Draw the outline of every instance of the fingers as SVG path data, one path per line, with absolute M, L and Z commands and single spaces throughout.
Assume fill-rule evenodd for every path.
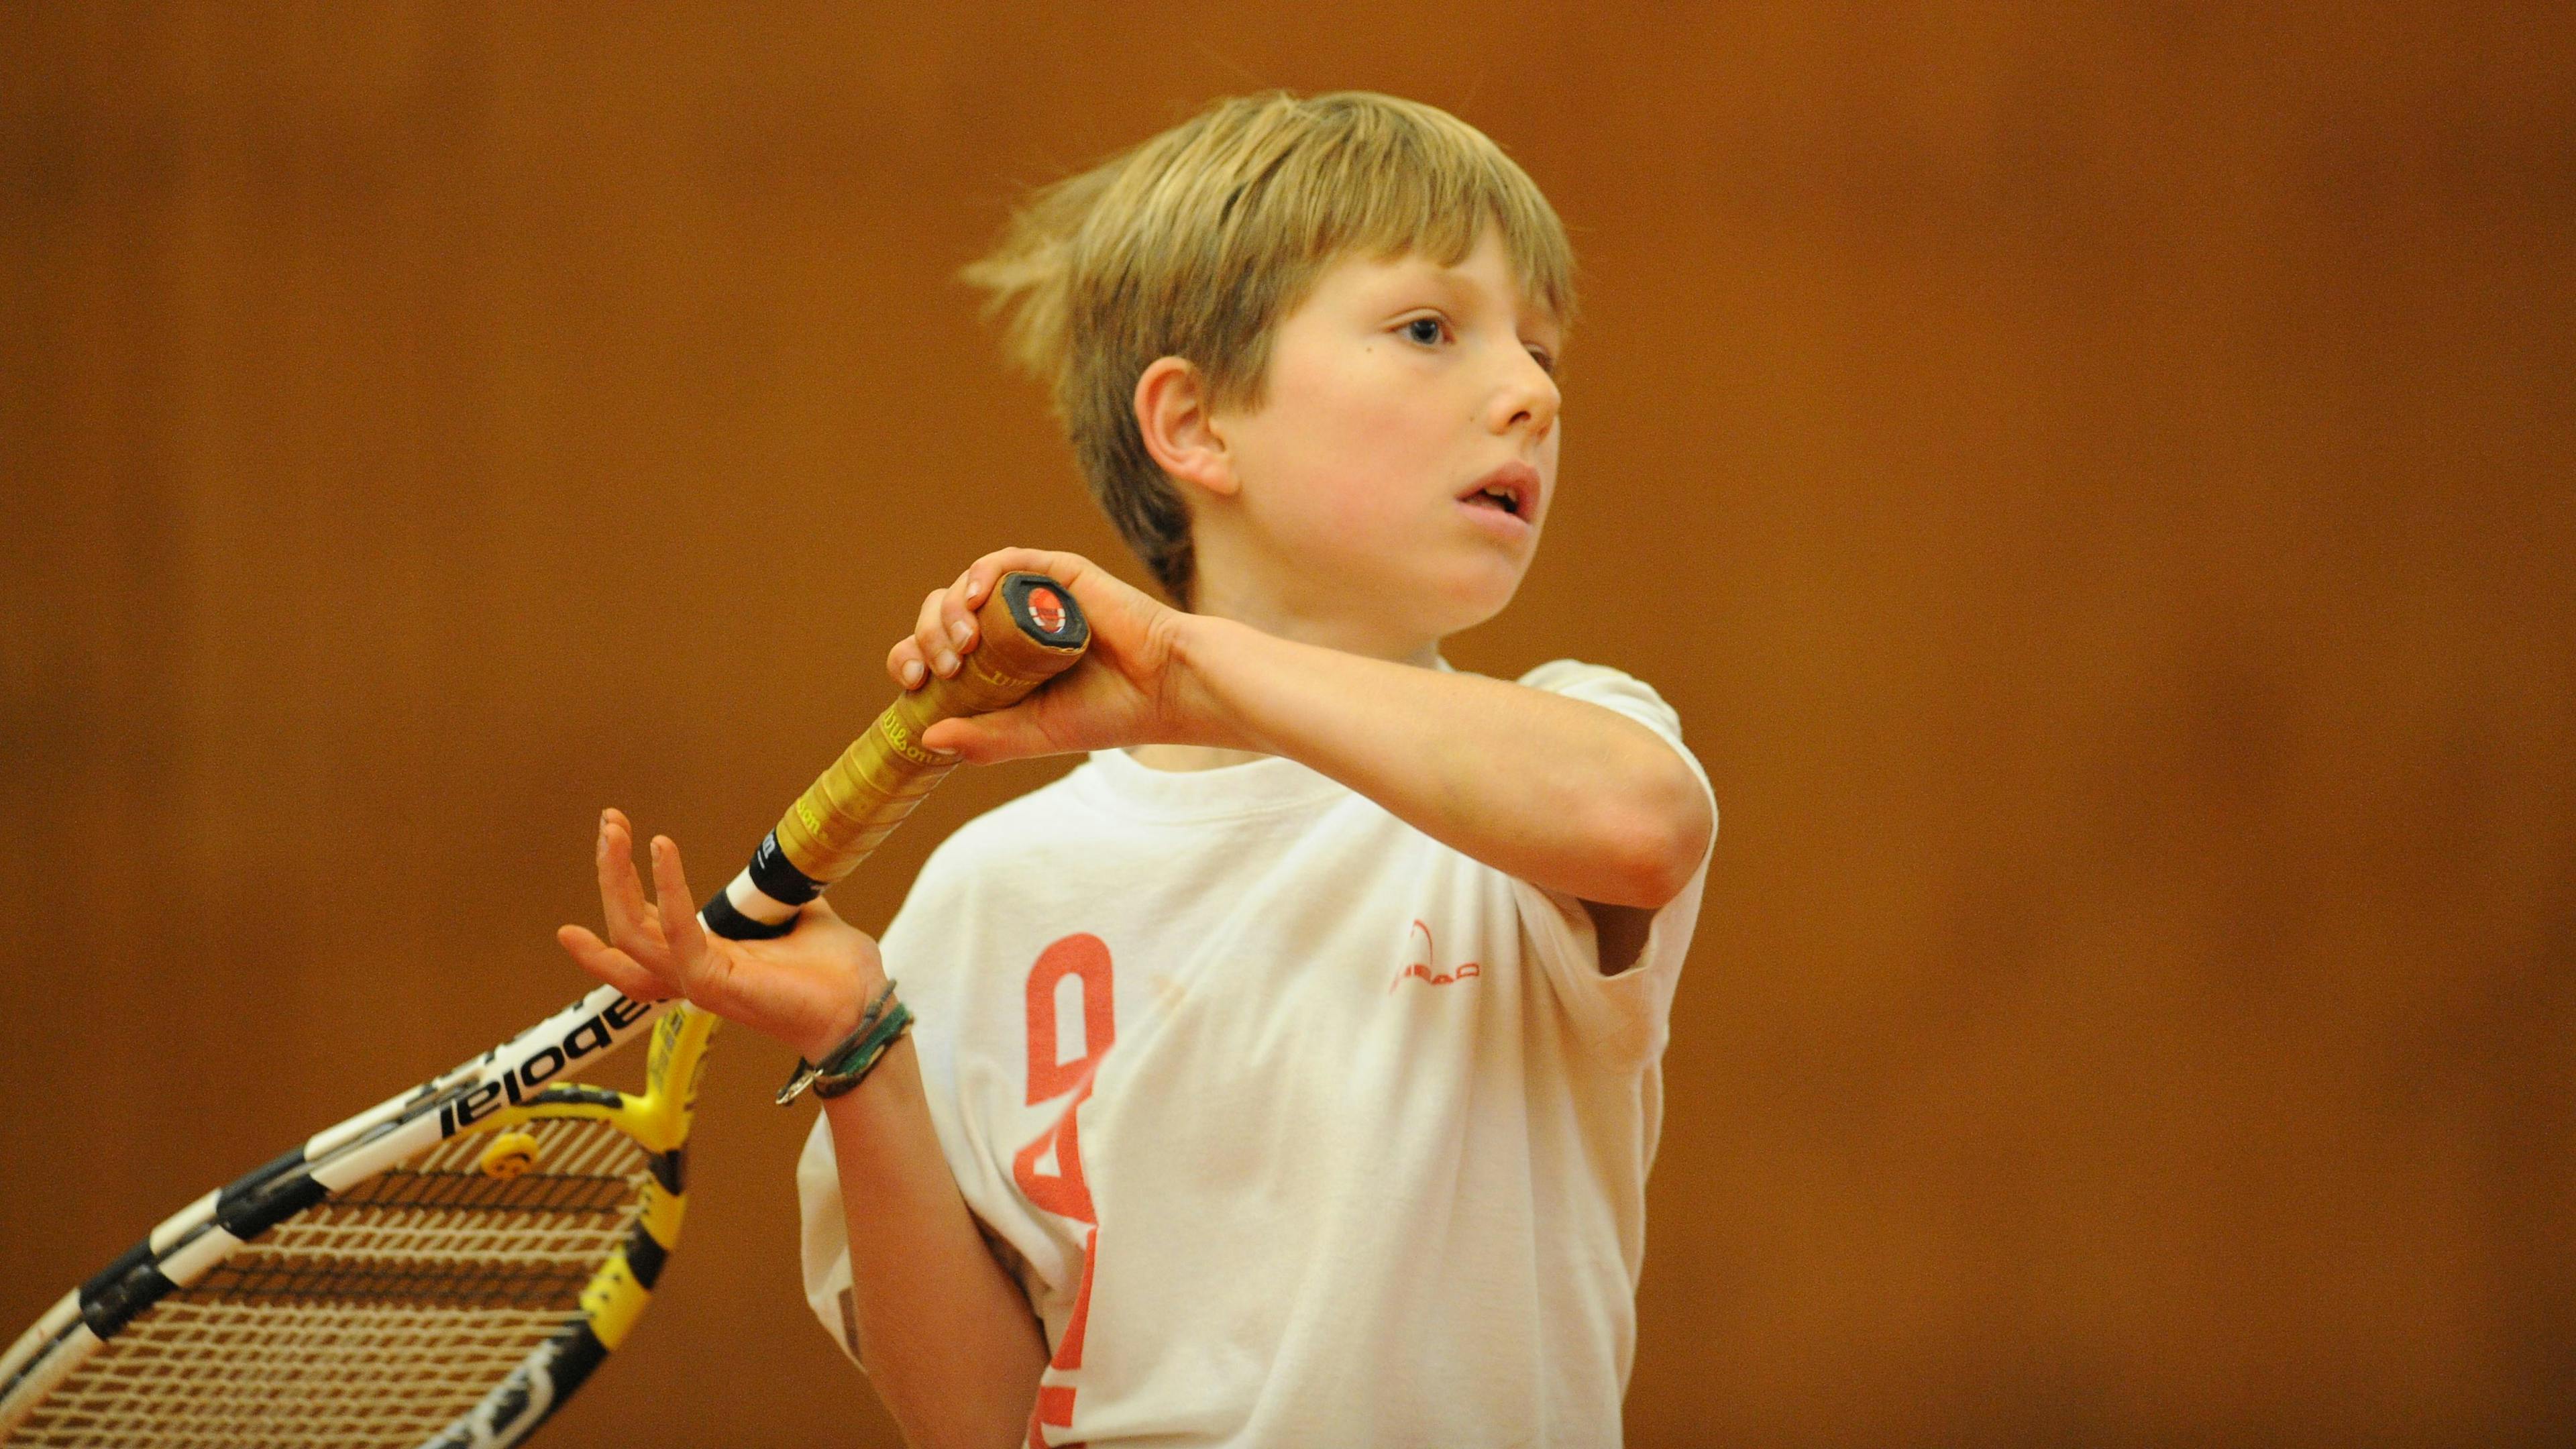
M 952 633 L 949 621 L 948 595 L 957 587 L 953 584 L 947 589 L 935 590 L 927 595 L 917 615 L 913 641 L 920 658 L 926 661 L 931 671 L 941 678 L 954 677 L 960 666 L 960 640 Z
M 1018 570 L 1046 574 L 1080 594 L 1081 576 L 1092 569 L 1088 561 L 1076 554 L 1023 548 L 1005 548 L 980 557 L 966 572 L 962 596 L 965 608 L 970 612 L 981 605 L 1004 575 Z
M 972 653 L 977 643 L 977 622 L 967 598 L 967 591 L 973 575 L 971 568 L 940 594 L 942 632 L 958 657 Z
M 1115 655 L 1132 650 L 1175 611 L 1082 556 L 1068 552 L 1008 548 L 983 557 L 969 570 L 967 592 L 978 602 L 1009 572 L 1024 570 L 1044 574 L 1068 588 L 1091 621 L 1094 647 Z
M 649 850 L 655 882 L 656 900 L 676 977 L 687 987 L 691 999 L 709 1006 L 700 993 L 717 984 L 722 972 L 714 959 L 697 916 L 676 843 L 664 836 L 655 836 Z
M 607 942 L 579 925 L 560 927 L 556 939 L 583 969 L 637 1000 L 658 1000 L 682 995 L 713 1011 L 729 980 L 729 963 L 710 943 L 699 921 L 677 845 L 665 836 L 654 836 L 648 850 L 655 889 L 655 901 L 646 902 L 632 856 L 631 825 L 620 811 L 603 811 L 597 851 L 598 875 L 610 932 Z
M 917 688 L 927 680 L 927 671 L 921 658 L 917 640 L 911 635 L 907 635 L 889 650 L 887 663 L 890 676 L 902 688 L 908 691 Z
M 621 812 L 611 809 L 603 811 L 595 852 L 595 865 L 609 940 L 632 956 L 644 958 L 658 955 L 664 943 L 650 907 L 646 904 L 632 858 L 631 825 Z
M 952 717 L 933 724 L 920 735 L 921 744 L 937 753 L 957 755 L 959 763 L 979 765 L 1060 753 L 1069 748 L 1050 731 L 1047 711 L 1038 705 L 1025 703 L 982 715 Z
M 1022 570 L 1048 574 L 1075 591 L 1078 598 L 1106 577 L 1080 555 L 1022 548 L 1009 548 L 986 554 L 947 587 L 928 593 L 917 611 L 913 632 L 890 648 L 886 663 L 892 680 L 906 690 L 918 688 L 931 677 L 952 678 L 979 643 L 976 613 L 1005 573 Z
M 963 655 L 972 652 L 976 631 L 970 605 L 962 602 L 969 575 L 962 574 L 951 586 L 928 593 L 918 611 L 913 633 L 897 643 L 888 655 L 889 672 L 901 687 L 909 691 L 925 683 L 933 671 L 941 678 L 954 677 Z
M 609 946 L 590 931 L 578 925 L 566 925 L 558 929 L 557 941 L 582 969 L 636 1001 L 656 1001 L 680 994 L 677 984 L 663 981 L 624 953 Z

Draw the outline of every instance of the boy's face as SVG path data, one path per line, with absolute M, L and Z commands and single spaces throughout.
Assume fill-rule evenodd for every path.
M 1421 256 L 1343 258 L 1323 272 L 1308 299 L 1276 326 L 1261 407 L 1220 417 L 1262 586 L 1282 608 L 1337 624 L 1353 640 L 1401 650 L 1419 647 L 1490 618 L 1508 603 L 1530 563 L 1556 488 L 1560 395 L 1550 373 L 1563 339 L 1556 318 L 1523 297 L 1498 233 L 1489 230 L 1470 256 L 1450 268 Z

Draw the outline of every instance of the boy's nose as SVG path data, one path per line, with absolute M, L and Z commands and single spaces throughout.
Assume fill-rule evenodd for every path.
M 1488 419 L 1495 432 L 1503 433 L 1526 427 L 1534 436 L 1543 436 L 1556 419 L 1561 396 L 1552 378 L 1527 353 L 1520 353 L 1518 365 L 1512 369 L 1492 400 Z

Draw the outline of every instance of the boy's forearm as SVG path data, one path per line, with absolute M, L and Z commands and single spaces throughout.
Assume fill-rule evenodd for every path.
M 1021 1290 L 989 1251 L 939 1149 L 912 1044 L 900 1040 L 857 1089 L 826 1104 L 847 1217 L 857 1347 L 879 1395 L 915 1449 L 979 1446 L 999 1449 L 1021 1443 L 1047 1355 L 1043 1333 Z
M 1543 887 L 1608 905 L 1659 907 L 1680 891 L 1700 862 L 1713 825 L 1704 793 L 1673 747 L 1641 724 L 1601 707 L 1501 680 L 1418 668 L 1282 639 L 1230 620 L 1194 615 L 1180 634 L 1187 678 L 1203 693 L 1215 736 L 1207 742 L 1291 757 L 1367 796 L 1426 833 L 1494 867 Z

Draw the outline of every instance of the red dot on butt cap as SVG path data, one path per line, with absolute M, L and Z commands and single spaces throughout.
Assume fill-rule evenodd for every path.
M 1053 634 L 1061 631 L 1067 622 L 1067 615 L 1062 599 L 1052 590 L 1042 586 L 1029 590 L 1027 601 L 1032 619 L 1043 632 Z

